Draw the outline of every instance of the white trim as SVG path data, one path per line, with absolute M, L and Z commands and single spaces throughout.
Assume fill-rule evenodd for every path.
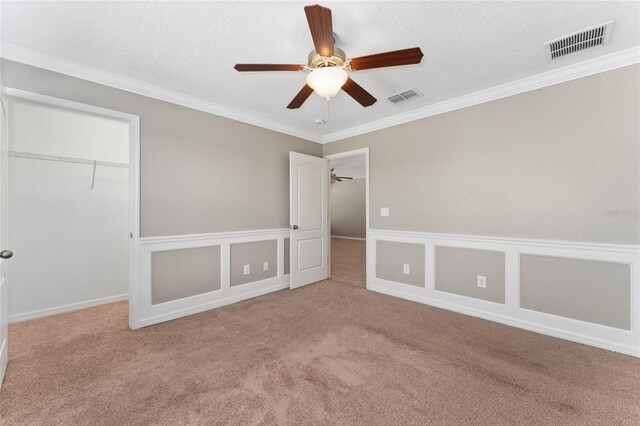
M 140 314 L 138 320 L 133 328 L 143 327 L 227 305 L 289 287 L 289 274 L 284 275 L 284 240 L 289 237 L 289 228 L 259 230 L 150 237 L 140 238 L 140 253 L 139 286 Z M 220 246 L 220 275 L 221 289 L 154 305 L 151 302 L 152 279 L 151 274 L 151 260 L 153 252 L 203 247 Z M 230 283 L 230 248 L 232 244 L 277 239 L 277 268 L 275 277 L 252 282 L 232 287 Z
M 122 294 L 120 295 L 111 296 L 85 301 L 79 302 L 53 307 L 18 314 L 10 315 L 9 318 L 9 323 L 15 323 L 58 314 L 105 304 L 126 300 L 128 299 L 128 294 Z
M 331 238 L 344 239 L 351 240 L 366 241 L 366 238 L 352 237 L 343 236 L 331 235 Z
M 144 237 L 140 239 L 141 244 L 144 245 L 178 242 L 194 242 L 225 238 L 237 240 L 243 238 L 253 241 L 258 241 L 253 238 L 268 236 L 277 237 L 289 232 L 289 228 L 276 228 L 274 229 L 253 230 L 241 231 L 234 231 L 215 233 L 176 235 L 166 236 Z
M 632 48 L 620 51 L 576 64 L 567 66 L 549 71 L 457 97 L 368 123 L 322 136 L 322 143 L 328 143 L 379 130 L 440 114 L 503 98 L 573 80 L 634 64 L 640 62 L 640 45 Z
M 140 116 L 81 103 L 7 87 L 5 90 L 8 97 L 49 105 L 59 108 L 108 117 L 127 122 L 129 126 L 129 221 L 131 235 L 129 249 L 129 328 L 135 328 L 139 311 L 139 298 L 137 277 L 139 273 L 140 199 Z
M 369 229 L 367 247 L 367 289 L 374 291 L 537 332 L 585 344 L 640 357 L 640 245 L 594 243 L 566 241 L 458 235 Z M 529 254 L 622 263 L 631 265 L 630 289 L 631 329 L 626 330 L 521 308 L 519 298 L 519 263 L 521 254 Z M 499 251 L 505 253 L 505 304 L 495 303 L 435 290 L 435 246 L 444 246 Z M 376 244 L 377 240 L 421 244 L 425 246 L 425 287 L 416 287 L 386 280 L 376 277 Z
M 141 320 L 140 327 L 143 327 L 199 313 L 238 302 L 256 297 L 277 291 L 290 288 L 288 278 L 286 281 L 276 282 L 273 284 L 274 280 L 267 280 L 273 285 L 263 286 L 258 289 L 251 291 L 225 297 L 188 307 L 180 308 L 153 316 L 147 317 Z
M 0 390 L 2 387 L 3 381 L 8 363 L 8 338 L 4 338 L 2 342 L 2 346 L 0 349 Z
M 250 111 L 225 105 L 169 89 L 160 86 L 106 71 L 62 58 L 42 53 L 7 42 L 2 42 L 2 58 L 64 74 L 81 79 L 217 115 L 293 136 L 319 143 L 328 143 L 463 108 L 573 80 L 630 65 L 640 62 L 640 46 L 634 47 L 535 75 L 482 90 L 361 125 L 320 136 L 310 133 L 306 130 Z
M 480 236 L 457 234 L 449 234 L 411 231 L 396 231 L 370 228 L 370 232 L 374 232 L 378 236 L 386 236 L 404 238 L 411 238 L 462 242 L 486 244 L 511 245 L 522 245 L 549 248 L 558 248 L 580 250 L 587 250 L 605 252 L 626 253 L 640 255 L 640 245 L 585 242 L 560 240 L 534 239 L 500 237 Z
M 315 142 L 321 142 L 321 138 L 313 134 L 272 118 L 262 116 L 241 108 L 226 105 L 202 98 L 166 88 L 161 86 L 107 71 L 66 59 L 42 53 L 7 42 L 2 42 L 2 57 L 9 60 L 56 72 L 92 82 L 175 104 L 264 128 Z
M 361 155 L 365 155 L 365 164 L 366 194 L 365 198 L 366 220 L 366 234 L 365 241 L 369 241 L 370 235 L 370 174 L 369 146 L 364 148 L 332 154 L 325 155 L 324 158 L 330 161 L 334 159 L 344 158 Z M 371 269 L 371 265 L 369 265 L 370 259 L 368 255 L 366 261 L 367 262 L 366 273 L 366 282 L 369 282 L 369 274 Z M 329 214 L 329 227 L 331 230 L 331 214 Z M 331 257 L 331 251 L 329 251 L 329 257 Z M 329 250 L 331 250 L 331 246 L 329 243 Z M 328 209 L 331 209 L 330 204 Z

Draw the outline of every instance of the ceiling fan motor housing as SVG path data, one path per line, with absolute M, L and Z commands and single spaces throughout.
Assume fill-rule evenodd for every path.
M 331 56 L 322 56 L 314 50 L 309 53 L 308 60 L 308 69 L 314 69 L 326 67 L 336 67 L 347 68 L 348 64 L 345 52 L 338 48 L 334 46 L 334 54 Z

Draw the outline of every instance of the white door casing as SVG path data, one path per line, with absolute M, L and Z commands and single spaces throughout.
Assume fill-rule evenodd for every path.
M 1 109 L 0 118 L 0 250 L 6 250 L 6 213 L 7 157 L 7 107 L 5 103 L 4 88 L 2 88 L 2 95 L 0 98 Z M 1 389 L 8 362 L 8 289 L 6 277 L 6 260 L 0 257 L 0 387 Z
M 328 168 L 328 160 L 294 152 L 290 152 L 290 288 L 292 289 L 323 280 L 328 278 L 330 270 L 329 259 L 329 192 L 330 176 Z

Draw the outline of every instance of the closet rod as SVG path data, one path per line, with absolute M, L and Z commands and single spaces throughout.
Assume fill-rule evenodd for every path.
M 116 167 L 125 168 L 129 168 L 128 164 L 124 163 L 101 161 L 80 158 L 57 156 L 15 151 L 8 151 L 8 156 L 19 158 L 24 158 L 71 163 L 82 164 L 86 164 L 96 166 Z

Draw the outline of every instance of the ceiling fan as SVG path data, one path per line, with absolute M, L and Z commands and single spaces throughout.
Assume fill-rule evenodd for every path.
M 290 109 L 298 109 L 314 91 L 322 97 L 328 100 L 335 95 L 342 89 L 364 107 L 372 106 L 378 100 L 350 78 L 347 71 L 352 71 L 415 64 L 420 63 L 423 56 L 422 50 L 418 47 L 347 59 L 343 51 L 334 46 L 334 39 L 331 9 L 316 5 L 304 7 L 315 48 L 308 56 L 308 65 L 286 64 L 236 64 L 234 68 L 241 72 L 268 71 L 310 71 L 306 79 L 307 83 L 286 107 Z
M 335 181 L 341 182 L 346 179 L 349 180 L 353 180 L 353 177 L 351 177 L 337 176 L 334 172 L 335 169 L 333 167 L 331 170 L 331 181 L 332 185 Z

